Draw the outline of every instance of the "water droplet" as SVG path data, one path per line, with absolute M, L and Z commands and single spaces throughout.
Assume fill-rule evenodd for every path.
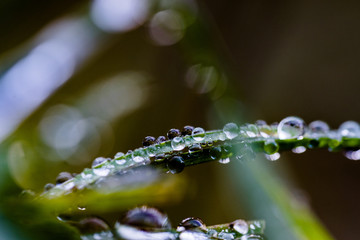
M 115 154 L 114 158 L 117 159 L 123 157 L 125 154 L 123 152 L 119 152 Z
M 244 129 L 247 136 L 252 137 L 257 137 L 259 134 L 259 130 L 256 125 L 252 124 L 247 124 L 245 128 Z
M 230 162 L 230 158 L 223 158 L 225 159 L 220 159 L 218 162 L 222 164 L 228 164 Z
M 72 181 L 68 181 L 70 182 L 65 182 L 62 186 L 65 191 L 69 191 L 73 189 L 75 187 L 75 183 Z
M 198 143 L 196 143 L 192 145 L 189 147 L 189 152 L 190 154 L 201 151 L 202 149 L 201 145 Z
M 155 161 L 163 161 L 165 159 L 165 155 L 164 154 L 160 154 L 155 156 Z
M 312 138 L 323 137 L 327 135 L 330 129 L 327 123 L 323 121 L 317 120 L 315 121 L 314 121 L 309 124 L 309 128 L 308 133 Z
M 345 157 L 349 159 L 350 160 L 360 160 L 360 150 L 349 150 L 344 152 Z
M 223 131 L 228 139 L 232 139 L 238 136 L 239 134 L 239 130 L 238 126 L 234 123 L 228 123 L 224 126 Z
M 306 147 L 302 146 L 299 146 L 292 149 L 292 151 L 293 153 L 300 154 L 306 151 Z
M 126 160 L 122 158 L 123 159 L 115 160 L 116 164 L 120 165 L 124 165 L 126 162 Z
M 221 141 L 225 141 L 226 139 L 226 134 L 224 132 L 220 132 L 222 133 L 219 133 L 219 140 Z
M 182 136 L 191 135 L 194 128 L 195 127 L 191 126 L 187 125 L 186 127 L 185 125 L 181 132 Z
M 187 230 L 192 229 L 197 229 L 195 228 L 202 229 L 206 229 L 206 227 L 203 221 L 199 218 L 193 217 L 188 217 L 190 218 L 183 219 L 176 229 L 178 232 Z
M 267 125 L 262 125 L 257 128 L 259 128 L 259 132 L 262 137 L 267 138 L 271 136 L 273 136 L 273 132 L 271 127 Z
M 193 129 L 192 133 L 192 137 L 195 141 L 200 142 L 204 140 L 205 138 L 205 131 L 204 129 L 200 127 L 197 127 Z
M 207 235 L 201 232 L 191 231 L 184 231 L 179 234 L 179 240 L 205 240 L 209 239 Z
M 265 156 L 268 160 L 273 161 L 275 161 L 279 159 L 280 157 L 280 153 L 277 152 L 273 154 L 268 155 L 270 154 L 265 154 Z
M 179 156 L 174 156 L 168 161 L 167 166 L 170 172 L 173 174 L 182 172 L 185 166 L 185 164 L 183 158 Z
M 73 178 L 73 176 L 68 172 L 63 172 L 59 173 L 59 174 L 56 179 L 56 184 L 60 184 L 65 182 Z
M 248 232 L 249 228 L 249 227 L 246 221 L 242 220 L 235 220 L 232 224 L 233 227 L 235 231 L 239 232 L 239 233 L 244 235 L 245 234 Z
M 54 187 L 55 185 L 51 183 L 47 183 L 44 187 L 44 191 L 48 191 Z
M 166 137 L 164 136 L 159 136 L 156 141 L 157 143 L 161 143 L 166 141 Z
M 258 126 L 258 127 L 267 125 L 266 121 L 262 120 L 257 120 L 256 122 L 255 120 L 255 125 Z
M 233 234 L 224 232 L 220 232 L 218 235 L 218 238 L 225 240 L 231 240 L 235 238 Z
M 97 159 L 96 157 L 92 163 L 92 167 L 95 167 L 107 161 L 109 159 L 102 157 L 97 157 Z
M 82 206 L 78 206 L 78 210 L 83 211 L 87 210 L 86 209 L 86 208 Z
M 147 154 L 151 157 L 155 156 L 158 151 L 158 147 L 154 145 L 152 145 L 146 148 L 146 150 Z
M 277 130 L 279 139 L 291 139 L 298 138 L 304 135 L 305 127 L 304 121 L 300 118 L 291 116 L 284 119 L 279 123 Z
M 145 159 L 140 152 L 135 151 L 135 152 L 132 153 L 132 160 L 137 163 L 139 163 L 145 161 Z
M 210 149 L 209 154 L 211 158 L 211 159 L 215 160 L 221 157 L 222 153 L 222 151 L 220 147 L 214 147 Z
M 170 129 L 167 134 L 169 140 L 170 140 L 181 135 L 180 131 L 177 129 Z
M 171 142 L 171 146 L 173 150 L 178 151 L 183 150 L 185 147 L 185 142 L 183 138 L 181 137 L 174 137 Z
M 147 228 L 166 229 L 170 229 L 171 225 L 168 219 L 167 215 L 154 208 L 149 207 L 145 206 L 141 206 L 143 207 L 139 207 L 129 210 L 124 217 L 121 222 L 127 225 L 128 225 L 141 228 Z
M 269 139 L 264 142 L 264 152 L 268 154 L 272 154 L 276 153 L 279 149 L 279 146 L 274 139 Z
M 87 169 L 83 169 L 85 170 L 80 174 L 82 179 L 86 180 L 91 179 L 92 175 L 92 171 L 93 173 L 92 169 L 86 168 Z
M 250 234 L 252 235 L 245 235 L 240 238 L 240 240 L 263 240 L 264 238 L 262 236 L 254 234 Z
M 95 174 L 102 177 L 106 176 L 110 173 L 110 169 L 103 167 L 101 168 L 94 168 L 93 170 L 94 174 Z
M 147 147 L 155 143 L 156 140 L 155 137 L 151 136 L 146 136 L 148 137 L 145 137 L 142 143 L 144 147 Z
M 341 135 L 339 136 L 350 138 L 356 137 L 360 137 L 360 127 L 358 123 L 354 121 L 347 121 L 343 123 L 339 126 L 338 133 Z

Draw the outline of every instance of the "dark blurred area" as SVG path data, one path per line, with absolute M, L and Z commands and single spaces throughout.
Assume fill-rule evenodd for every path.
M 319 119 L 326 121 L 332 128 L 337 128 L 344 120 L 359 120 L 357 93 L 360 88 L 360 69 L 356 63 L 360 57 L 360 34 L 356 31 L 360 26 L 360 3 L 355 1 L 314 2 L 310 1 L 239 1 L 151 0 L 35 1 L 3 0 L 0 4 L 0 128 L 1 154 L 0 188 L 4 194 L 25 189 L 41 192 L 45 184 L 54 181 L 58 173 L 64 171 L 78 172 L 91 165 L 91 161 L 98 156 L 111 157 L 118 152 L 140 147 L 143 137 L 165 135 L 170 128 L 181 128 L 187 124 L 212 129 L 222 128 L 222 123 L 232 121 L 243 123 L 263 119 L 270 123 L 291 115 L 301 116 L 307 123 Z M 360 164 L 346 159 L 340 154 L 314 149 L 298 156 L 292 153 L 283 154 L 279 161 L 265 163 L 285 170 L 288 177 L 294 181 L 318 217 L 336 239 L 355 239 L 360 233 L 358 223 L 360 192 L 356 190 L 360 179 Z M 182 173 L 191 182 L 182 202 L 159 206 L 168 213 L 174 225 L 190 215 L 200 217 L 210 225 L 242 218 L 247 219 L 253 217 L 250 210 L 240 207 L 247 195 L 232 194 L 234 190 L 229 187 L 231 164 L 209 163 L 187 169 Z M 238 119 L 224 118 L 218 112 L 232 112 L 228 104 L 236 106 L 241 115 Z

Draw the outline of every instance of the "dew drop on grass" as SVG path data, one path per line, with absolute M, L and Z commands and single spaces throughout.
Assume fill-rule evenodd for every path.
M 342 123 L 339 128 L 338 131 L 339 135 L 343 137 L 347 137 L 349 138 L 356 137 L 360 137 L 360 127 L 358 123 L 354 121 L 347 121 L 343 123 Z
M 225 159 L 220 159 L 218 162 L 222 164 L 228 164 L 230 162 L 230 158 L 223 158 Z
M 344 152 L 345 157 L 349 159 L 350 160 L 360 160 L 360 150 L 349 150 Z
M 172 149 L 176 151 L 180 151 L 184 149 L 185 147 L 185 142 L 183 138 L 181 137 L 174 137 L 171 141 L 171 145 Z
M 278 134 L 279 139 L 294 139 L 303 136 L 305 129 L 305 125 L 304 121 L 300 118 L 291 116 L 292 117 L 287 117 L 280 122 L 277 128 Z
M 132 160 L 137 163 L 139 163 L 145 161 L 145 159 L 140 153 L 134 152 L 132 154 Z
M 124 156 L 125 154 L 123 152 L 119 152 L 115 154 L 114 158 L 116 159 Z
M 280 157 L 280 153 L 277 152 L 273 154 L 265 154 L 265 156 L 268 160 L 273 161 L 275 161 L 279 159 Z
M 201 151 L 202 149 L 201 145 L 198 143 L 194 144 L 189 147 L 189 152 L 190 154 L 193 153 Z
M 94 174 L 95 174 L 102 177 L 106 176 L 110 173 L 110 169 L 102 167 L 103 168 L 97 168 L 93 169 Z
M 211 159 L 215 160 L 221 157 L 222 153 L 221 147 L 214 147 L 210 149 L 209 154 Z
M 239 232 L 239 233 L 244 235 L 245 234 L 249 231 L 249 227 L 246 221 L 242 220 L 236 220 L 232 223 L 233 225 L 233 227 L 235 231 Z
M 300 154 L 306 151 L 306 147 L 302 146 L 299 146 L 292 149 L 292 151 L 293 153 Z
M 308 133 L 310 136 L 311 137 L 323 137 L 327 135 L 330 129 L 327 123 L 323 121 L 319 120 L 317 120 L 312 122 L 311 122 L 308 127 L 309 128 Z
M 200 127 L 197 127 L 193 129 L 192 133 L 192 137 L 195 141 L 200 142 L 204 140 L 205 138 L 205 131 L 204 129 Z
M 238 126 L 234 123 L 228 123 L 224 126 L 223 131 L 228 139 L 232 139 L 238 136 L 239 134 L 239 130 Z
M 257 126 L 253 124 L 247 124 L 247 125 L 244 130 L 245 130 L 245 132 L 248 137 L 257 137 L 259 134 L 259 130 Z
M 174 174 L 182 172 L 185 166 L 185 164 L 183 158 L 179 156 L 174 156 L 168 161 L 167 166 L 169 170 L 172 174 Z
M 107 161 L 109 159 L 102 157 L 97 157 L 92 163 L 92 167 L 98 166 L 99 165 Z
M 279 146 L 274 139 L 269 139 L 264 142 L 264 152 L 268 154 L 272 154 L 276 153 L 279 149 Z

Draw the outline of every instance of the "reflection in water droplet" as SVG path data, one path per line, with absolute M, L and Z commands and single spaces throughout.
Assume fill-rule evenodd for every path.
M 78 205 L 78 210 L 83 211 L 87 210 L 86 209 L 85 207 L 79 206 Z
M 146 150 L 147 154 L 151 157 L 155 156 L 157 152 L 158 148 L 157 146 L 153 145 L 152 145 L 146 148 Z
M 132 160 L 137 163 L 139 163 L 145 161 L 145 158 L 141 155 L 142 154 L 136 151 L 134 151 L 131 156 L 132 156 Z
M 174 156 L 168 161 L 167 166 L 169 170 L 172 174 L 174 174 L 182 172 L 185 166 L 185 164 L 183 158 L 179 156 Z
M 280 122 L 277 129 L 278 131 L 278 135 L 279 139 L 291 139 L 298 138 L 304 135 L 305 127 L 304 121 L 300 118 L 291 116 L 284 119 Z
M 230 162 L 230 158 L 223 158 L 225 159 L 220 159 L 218 162 L 222 164 L 228 164 Z
M 269 155 L 270 154 L 265 154 L 265 156 L 268 160 L 273 161 L 278 160 L 280 157 L 280 153 L 276 152 L 276 153 Z
M 239 134 L 239 130 L 238 126 L 234 123 L 228 123 L 224 126 L 223 131 L 228 139 L 232 139 L 238 136 Z
M 303 146 L 299 146 L 292 149 L 293 154 L 294 153 L 297 153 L 298 154 L 302 153 L 306 151 L 306 148 Z
M 248 232 L 249 228 L 248 224 L 243 220 L 237 220 L 232 223 L 233 225 L 234 230 L 235 230 L 241 234 L 246 234 Z
M 200 142 L 204 140 L 205 138 L 205 131 L 204 129 L 200 127 L 196 127 L 192 132 L 192 137 L 195 141 Z
M 193 217 L 188 217 L 190 218 L 183 219 L 179 225 L 178 226 L 176 230 L 178 232 L 187 230 L 192 229 L 197 229 L 195 228 L 201 229 L 205 229 L 206 227 L 203 221 L 199 218 Z
M 354 137 L 360 137 L 360 127 L 358 123 L 354 121 L 347 121 L 343 123 L 339 126 L 338 133 L 341 135 L 339 136 L 351 138 Z
M 258 126 L 259 132 L 262 137 L 267 138 L 273 135 L 273 132 L 271 127 L 267 125 L 260 125 L 262 126 Z
M 327 123 L 323 121 L 317 120 L 315 121 L 314 121 L 309 124 L 309 128 L 308 133 L 310 137 L 314 138 L 319 137 L 323 137 L 327 135 L 330 129 Z
M 110 169 L 102 167 L 103 168 L 97 168 L 93 169 L 93 171 L 96 175 L 101 176 L 103 177 L 108 175 L 110 173 Z
M 272 154 L 276 153 L 279 149 L 279 146 L 274 139 L 269 139 L 264 142 L 264 152 L 268 154 Z
M 178 151 L 183 150 L 185 147 L 185 142 L 183 138 L 181 137 L 176 137 L 174 138 L 173 138 L 171 142 L 171 146 L 173 150 Z

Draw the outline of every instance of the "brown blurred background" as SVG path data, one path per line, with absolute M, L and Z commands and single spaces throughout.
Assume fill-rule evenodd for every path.
M 7 159 L 11 176 L 20 187 L 40 191 L 45 183 L 53 181 L 59 171 L 79 172 L 98 156 L 112 157 L 116 152 L 140 147 L 143 137 L 164 135 L 168 129 L 188 124 L 209 129 L 222 128 L 221 121 L 252 122 L 262 118 L 270 123 L 291 115 L 301 116 L 308 123 L 317 119 L 325 120 L 332 128 L 337 128 L 344 120 L 360 120 L 358 96 L 360 71 L 358 64 L 360 57 L 360 3 L 355 1 L 291 1 L 194 1 L 190 0 L 154 1 L 141 0 L 127 1 L 106 0 L 88 1 L 35 1 L 3 0 L 0 4 L 0 129 L 3 158 Z M 357 185 L 360 181 L 360 166 L 358 162 L 345 159 L 341 153 L 329 153 L 322 149 L 298 155 L 290 153 L 283 154 L 279 161 L 266 163 L 281 168 L 287 168 L 286 173 L 299 187 L 302 197 L 307 199 L 316 214 L 336 239 L 354 239 L 359 235 L 360 195 Z M 250 218 L 255 216 L 242 208 L 235 211 L 231 208 L 247 196 L 232 195 L 228 175 L 233 163 L 222 165 L 211 163 L 186 169 L 184 173 L 192 184 L 182 202 L 163 206 L 175 225 L 183 218 L 194 215 L 201 217 L 208 224 L 229 222 L 237 218 Z M 228 101 L 242 114 L 240 119 L 223 118 L 216 114 L 220 109 L 225 113 L 233 109 L 226 109 Z

